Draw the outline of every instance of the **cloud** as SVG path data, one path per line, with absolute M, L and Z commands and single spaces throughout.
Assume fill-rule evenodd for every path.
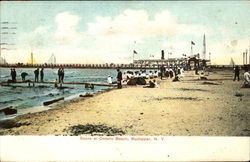
M 40 26 L 36 28 L 33 32 L 33 34 L 44 34 L 48 31 L 49 27 L 47 26 Z
M 135 10 L 127 9 L 120 14 L 113 17 L 96 17 L 95 22 L 90 23 L 86 22 L 87 26 L 87 30 L 85 31 L 81 30 L 80 25 L 82 18 L 81 16 L 67 12 L 58 13 L 55 17 L 56 30 L 52 31 L 53 28 L 48 26 L 39 26 L 32 32 L 31 32 L 29 41 L 30 45 L 33 49 L 29 50 L 26 46 L 28 56 L 32 50 L 35 54 L 40 55 L 38 60 L 42 63 L 46 62 L 52 53 L 56 55 L 58 63 L 132 63 L 132 52 L 135 48 L 139 53 L 137 58 L 147 58 L 146 54 L 154 54 L 156 58 L 159 54 L 159 50 L 167 48 L 173 53 L 172 57 L 181 57 L 183 53 L 190 53 L 190 42 L 183 39 L 178 39 L 186 36 L 191 37 L 195 35 L 199 36 L 208 30 L 205 26 L 194 24 L 189 24 L 179 23 L 174 15 L 167 10 L 157 13 L 151 18 L 146 10 Z M 153 41 L 159 39 L 163 39 L 168 38 L 173 38 L 172 41 L 164 41 L 163 46 L 155 44 L 158 43 Z M 193 51 L 199 53 L 198 47 Z M 134 42 L 134 41 L 136 41 L 136 48 Z
M 149 17 L 148 13 L 144 10 L 135 10 L 127 9 L 121 14 L 113 18 L 109 17 L 97 17 L 95 23 L 88 23 L 88 33 L 95 35 L 107 35 L 105 36 L 124 34 L 132 36 L 143 37 L 167 36 L 173 37 L 178 35 L 185 34 L 190 35 L 195 34 L 198 32 L 208 32 L 207 28 L 201 25 L 179 24 L 176 19 L 177 18 L 167 10 L 161 12 L 156 14 L 152 20 Z
M 57 23 L 57 28 L 55 32 L 55 39 L 56 43 L 65 45 L 68 44 L 72 44 L 73 41 L 75 43 L 82 39 L 83 34 L 82 34 L 78 32 L 77 31 L 78 24 L 81 19 L 81 17 L 77 15 L 71 14 L 68 12 L 64 12 L 56 15 L 55 19 L 56 25 Z

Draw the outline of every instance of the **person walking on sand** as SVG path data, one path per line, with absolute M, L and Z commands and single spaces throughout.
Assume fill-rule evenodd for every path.
M 40 72 L 40 78 L 41 82 L 43 82 L 44 74 L 43 70 L 45 69 L 43 67 Z
M 35 81 L 37 81 L 38 83 L 39 73 L 39 68 L 38 68 L 34 71 L 35 77 Z
M 235 82 L 237 76 L 239 82 L 240 79 L 239 78 L 240 71 L 239 66 L 236 66 L 234 70 L 235 75 L 234 76 L 234 80 Z
M 121 73 L 120 69 L 117 69 L 118 74 L 117 75 L 117 88 L 120 89 L 122 88 L 122 82 L 121 84 L 122 80 L 122 71 Z

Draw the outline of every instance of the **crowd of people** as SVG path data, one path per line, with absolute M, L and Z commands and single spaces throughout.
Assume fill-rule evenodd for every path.
M 156 78 L 160 77 L 161 79 L 166 78 L 173 78 L 172 82 L 176 81 L 180 81 L 180 78 L 184 77 L 184 69 L 180 67 L 176 66 L 177 67 L 170 67 L 170 68 L 162 66 L 159 70 L 152 71 L 152 70 L 147 73 L 146 74 L 146 70 L 134 71 L 127 71 L 122 73 L 119 68 L 117 71 L 118 72 L 117 77 L 117 82 L 112 81 L 112 78 L 109 74 L 107 81 L 110 85 L 111 84 L 117 83 L 118 87 L 118 88 L 122 88 L 122 84 L 128 84 L 130 80 L 141 78 L 146 79 L 150 79 L 148 83 L 150 85 L 145 87 L 149 88 L 153 88 L 158 87 L 157 83 L 155 79 Z M 243 75 L 244 79 L 244 85 L 242 86 L 249 87 L 250 87 L 250 74 L 247 67 L 246 69 L 245 67 L 245 71 Z M 236 66 L 234 69 L 234 81 L 236 80 L 240 81 L 240 70 L 239 66 Z M 154 79 L 153 81 L 151 80 Z
M 132 71 L 125 71 L 122 73 L 120 69 L 117 69 L 117 74 L 116 81 L 113 81 L 113 78 L 109 75 L 107 79 L 108 84 L 113 84 L 117 83 L 117 88 L 121 89 L 123 84 L 134 85 L 136 84 L 145 85 L 146 83 L 145 79 L 150 79 L 148 83 L 149 83 L 149 86 L 145 86 L 148 88 L 154 88 L 158 87 L 157 83 L 155 79 L 159 77 L 162 79 L 165 78 L 173 78 L 173 81 L 179 81 L 179 77 L 180 78 L 184 76 L 184 72 L 183 68 L 178 67 L 168 68 L 167 68 L 163 66 L 159 69 L 161 70 L 151 70 L 147 72 L 146 70 Z
M 156 80 L 156 78 L 160 77 L 161 79 L 166 78 L 173 78 L 173 81 L 179 81 L 180 78 L 184 77 L 184 69 L 180 67 L 176 66 L 177 67 L 166 67 L 162 66 L 159 70 L 150 70 L 147 74 L 146 70 L 134 71 L 126 71 L 122 73 L 120 69 L 117 69 L 117 74 L 116 81 L 113 81 L 113 78 L 109 75 L 106 81 L 110 84 L 115 84 L 117 83 L 118 88 L 122 88 L 122 84 L 128 84 L 131 80 L 136 79 L 143 85 L 144 85 L 145 79 L 151 79 L 149 83 L 149 87 L 156 87 L 158 86 L 153 86 L 153 84 L 157 85 L 155 78 Z M 40 76 L 40 81 L 43 82 L 44 80 L 44 69 L 39 70 L 39 68 L 37 68 L 34 72 L 35 77 L 35 81 L 38 82 L 39 80 L 39 74 Z M 245 67 L 245 71 L 243 75 L 244 81 L 244 86 L 246 87 L 250 87 L 250 75 L 247 67 L 246 69 Z M 58 82 L 63 84 L 64 80 L 64 69 L 59 67 L 58 72 Z M 234 67 L 234 79 L 232 80 L 236 81 L 236 80 L 240 81 L 240 70 L 241 70 L 239 66 Z M 16 81 L 17 73 L 15 69 L 16 68 L 11 68 L 11 73 L 10 73 L 12 81 L 14 82 Z M 28 73 L 22 71 L 21 75 L 22 81 L 25 81 L 26 77 L 27 75 L 28 77 Z M 153 78 L 154 80 L 152 81 L 151 81 Z

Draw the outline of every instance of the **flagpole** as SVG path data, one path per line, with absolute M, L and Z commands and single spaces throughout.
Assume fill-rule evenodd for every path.
M 246 57 L 246 64 L 247 66 L 248 59 L 247 55 L 248 53 L 247 48 L 245 53 Z
M 191 41 L 191 43 L 191 51 L 190 56 L 194 55 L 193 54 L 192 43 Z
M 244 66 L 245 58 L 245 53 L 243 51 L 243 64 Z
M 133 52 L 133 64 L 134 62 L 134 50 Z
M 134 56 L 135 52 L 134 51 L 135 51 L 135 47 L 136 41 L 134 41 L 134 46 L 133 55 L 133 65 L 134 63 Z

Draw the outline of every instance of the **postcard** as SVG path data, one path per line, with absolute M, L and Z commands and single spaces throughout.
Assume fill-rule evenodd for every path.
M 243 1 L 0 1 L 0 8 L 0 47 L 0 148 L 1 161 L 205 161 L 249 161 L 250 127 L 249 123 L 250 101 L 250 20 L 250 2 Z

